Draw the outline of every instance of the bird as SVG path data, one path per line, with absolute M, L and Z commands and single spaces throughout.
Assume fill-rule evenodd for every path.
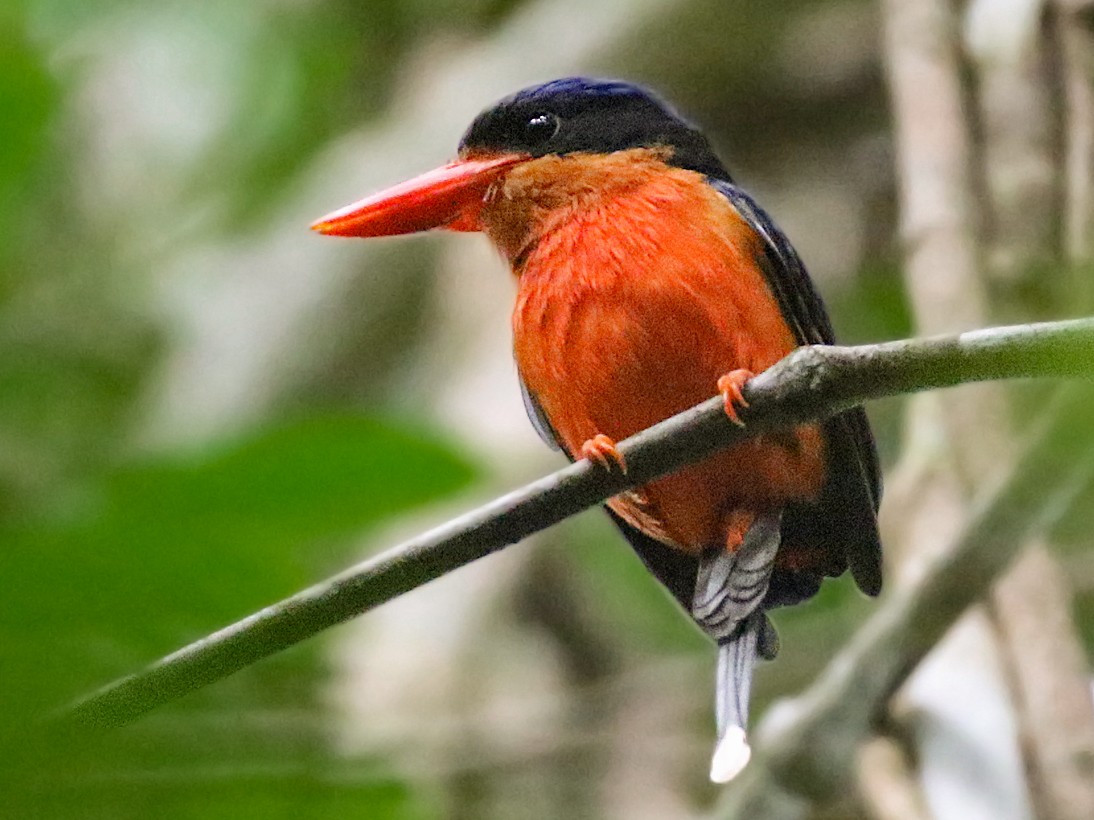
M 615 443 L 719 393 L 730 420 L 740 425 L 750 379 L 801 346 L 835 344 L 833 329 L 821 299 L 791 242 L 759 204 L 734 181 L 703 132 L 651 90 L 623 80 L 567 77 L 521 89 L 481 112 L 462 136 L 454 161 L 331 213 L 311 226 L 325 236 L 379 237 L 437 229 L 485 233 L 507 263 L 517 283 L 512 325 L 514 356 L 528 416 L 541 438 L 573 460 L 588 458 L 606 470 L 627 470 Z M 759 658 L 774 659 L 779 640 L 767 613 L 773 608 L 801 603 L 817 593 L 823 579 L 850 572 L 861 591 L 874 597 L 882 585 L 882 553 L 876 518 L 882 489 L 877 451 L 866 414 L 860 406 L 819 422 L 753 436 L 704 460 L 608 500 L 605 508 L 644 564 L 717 647 L 715 690 L 716 741 L 709 777 L 720 784 L 735 778 L 751 758 L 747 729 L 753 669 Z

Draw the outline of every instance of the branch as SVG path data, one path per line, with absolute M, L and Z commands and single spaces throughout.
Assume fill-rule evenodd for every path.
M 919 326 L 932 333 L 985 324 L 987 316 L 1027 316 L 1029 305 L 1059 291 L 1059 276 L 1044 275 L 1060 238 L 1058 206 L 1079 202 L 1061 189 L 1080 191 L 1090 159 L 1070 150 L 1081 143 L 1067 139 L 1069 170 L 1052 169 L 1059 152 L 1051 109 L 1065 98 L 1046 70 L 1051 65 L 1064 73 L 1067 100 L 1089 85 L 1088 72 L 1074 71 L 1073 52 L 1044 44 L 1046 4 L 985 0 L 959 6 L 944 0 L 910 3 L 886 0 L 887 58 L 902 179 L 901 219 L 908 239 L 905 279 Z M 1058 580 L 1044 538 L 1035 538 L 989 597 L 986 617 L 970 617 L 963 625 L 968 640 L 998 655 L 1007 674 L 983 667 L 978 693 L 963 696 L 969 714 L 978 698 L 997 698 L 1013 712 L 1018 731 L 962 717 L 947 679 L 968 669 L 968 652 L 955 641 L 943 641 L 896 710 L 935 717 L 916 723 L 917 769 L 928 802 L 955 801 L 941 784 L 951 777 L 964 783 L 957 800 L 991 813 L 992 799 L 1033 805 L 1033 814 L 1061 819 L 1094 817 L 1090 776 L 1083 766 L 1094 738 L 1094 721 L 1077 632 L 1067 622 L 1071 596 Z M 890 476 L 889 506 L 899 509 L 905 524 L 895 536 L 890 525 L 885 537 L 890 559 L 906 554 L 896 576 L 919 573 L 928 554 L 953 543 L 967 514 L 965 499 L 980 489 L 985 476 L 1009 474 L 1013 468 L 1015 439 L 1006 394 L 994 386 L 940 398 L 924 397 L 939 416 L 932 420 L 915 401 L 902 460 Z M 946 434 L 945 458 L 930 458 L 929 444 L 941 428 Z M 966 39 L 964 52 L 958 35 L 962 20 Z M 968 57 L 974 61 L 975 77 L 970 81 Z M 1061 43 L 1068 42 L 1061 13 Z M 1069 127 L 1067 137 L 1082 136 Z
M 1073 256 L 1060 248 L 1081 249 L 1070 243 L 1090 230 L 1087 195 L 1094 176 L 1089 149 L 1090 127 L 1090 61 L 1076 47 L 1091 42 L 1089 31 L 1064 4 L 1031 3 L 1018 10 L 1007 0 L 981 0 L 968 8 L 967 43 L 976 63 L 976 93 L 980 106 L 981 169 L 986 189 L 980 199 L 986 215 L 982 256 L 995 317 L 1025 316 L 1034 304 L 1059 304 L 1061 294 L 1084 295 L 1090 286 L 1074 287 L 1079 278 L 1045 274 L 1053 260 Z M 1094 784 L 1088 764 L 1094 751 L 1094 708 L 1085 653 L 1073 614 L 1073 591 L 1045 537 L 1033 538 L 986 599 L 986 612 L 995 628 L 1003 679 L 1009 692 L 1033 815 L 1058 820 L 1085 820 L 1094 816 Z M 998 469 L 1008 469 L 1013 459 L 1006 438 L 1012 424 L 999 426 L 993 438 L 963 434 L 965 445 L 989 450 Z M 955 724 L 950 731 L 949 748 L 968 747 L 968 731 Z M 984 740 L 991 749 L 1005 748 L 997 729 L 984 728 Z M 948 700 L 943 671 L 935 688 L 937 701 Z M 1000 770 L 991 779 L 1012 782 L 1013 772 Z
M 718 816 L 726 818 L 766 817 L 775 820 L 799 820 L 809 799 L 832 798 L 842 789 L 857 750 L 892 694 L 965 609 L 983 597 L 1032 534 L 1047 527 L 1064 513 L 1094 475 L 1094 440 L 1085 421 L 1092 398 L 1090 385 L 1069 391 L 1053 410 L 1049 429 L 1033 439 L 1004 485 L 977 504 L 967 525 L 954 545 L 936 558 L 919 580 L 896 590 L 802 696 L 773 708 L 757 732 L 753 762 Z
M 708 400 L 618 444 L 629 468 L 626 476 L 610 474 L 581 460 L 174 652 L 135 674 L 121 679 L 76 702 L 58 715 L 59 722 L 100 727 L 124 725 L 151 710 L 360 614 L 470 562 L 497 551 L 627 489 L 673 471 L 743 439 L 769 430 L 829 416 L 871 399 L 988 379 L 1094 375 L 1094 319 L 997 328 L 954 335 L 854 347 L 802 347 L 746 384 L 745 395 L 751 406 L 740 413 L 748 428 L 737 428 L 726 419 L 720 396 Z

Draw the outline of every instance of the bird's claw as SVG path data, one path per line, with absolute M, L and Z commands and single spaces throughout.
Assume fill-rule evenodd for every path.
M 606 435 L 598 434 L 583 443 L 580 451 L 582 457 L 599 464 L 606 470 L 610 472 L 617 470 L 626 475 L 627 469 L 625 459 L 618 449 L 614 441 Z
M 744 423 L 740 418 L 737 411 L 737 406 L 745 408 L 750 407 L 749 403 L 743 396 L 742 387 L 755 375 L 752 371 L 745 369 L 737 369 L 725 374 L 718 379 L 717 384 L 718 391 L 723 396 L 725 412 L 731 422 L 740 427 L 744 427 Z

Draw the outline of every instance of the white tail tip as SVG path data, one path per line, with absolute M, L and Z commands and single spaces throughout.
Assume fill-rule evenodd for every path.
M 744 729 L 738 726 L 730 726 L 723 737 L 718 741 L 712 760 L 710 774 L 711 780 L 716 783 L 725 783 L 731 781 L 742 771 L 749 761 L 751 756 L 751 749 L 748 743 Z

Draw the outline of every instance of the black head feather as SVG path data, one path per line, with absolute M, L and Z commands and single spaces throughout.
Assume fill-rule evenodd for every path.
M 609 153 L 626 149 L 663 147 L 671 150 L 668 164 L 729 181 L 730 177 L 703 134 L 648 90 L 626 82 L 575 77 L 560 79 L 524 89 L 504 99 L 478 116 L 460 142 L 460 153 L 518 151 L 534 156 L 563 155 L 573 153 Z

